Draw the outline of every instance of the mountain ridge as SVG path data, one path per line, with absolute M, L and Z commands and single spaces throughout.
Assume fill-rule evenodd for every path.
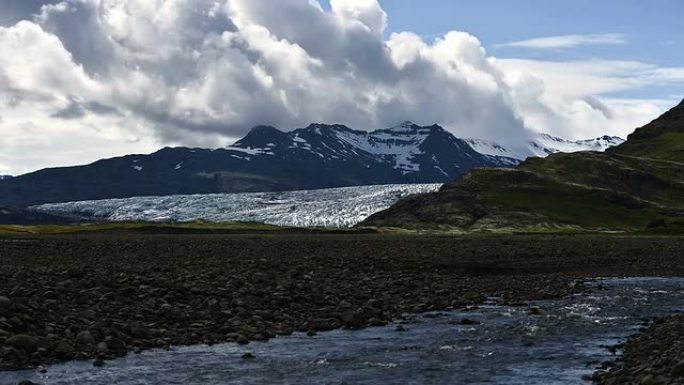
M 100 160 L 88 165 L 46 169 L 0 181 L 0 204 L 20 206 L 59 202 L 147 196 L 218 193 L 299 190 L 366 185 L 420 183 L 445 183 L 477 167 L 513 167 L 521 161 L 517 158 L 479 153 L 467 141 L 457 138 L 439 125 L 420 126 L 408 121 L 397 126 L 368 132 L 349 128 L 343 125 L 314 123 L 285 133 L 272 126 L 256 126 L 244 137 L 226 148 L 212 149 L 168 147 L 148 155 L 132 155 Z
M 513 169 L 477 169 L 445 185 L 439 192 L 405 199 L 387 210 L 373 215 L 364 222 L 364 226 L 443 229 L 461 231 L 557 231 L 561 229 L 588 231 L 631 231 L 664 232 L 684 231 L 684 126 L 684 101 L 676 107 L 650 123 L 636 130 L 627 141 L 602 153 L 598 152 L 557 153 L 544 158 L 529 158 Z

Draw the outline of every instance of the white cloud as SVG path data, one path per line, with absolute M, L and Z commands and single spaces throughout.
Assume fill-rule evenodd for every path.
M 548 49 L 571 48 L 586 45 L 623 45 L 628 43 L 628 36 L 624 34 L 612 33 L 608 34 L 577 34 L 553 36 L 543 37 L 505 43 L 496 45 L 499 47 L 517 47 L 539 49 Z
M 494 64 L 505 74 L 506 83 L 511 87 L 513 105 L 529 128 L 572 139 L 588 138 L 603 134 L 615 135 L 625 137 L 636 128 L 647 123 L 681 100 L 682 94 L 678 98 L 637 100 L 601 96 L 623 91 L 639 89 L 655 85 L 684 85 L 684 79 L 681 75 L 681 69 L 673 68 L 660 68 L 646 63 L 636 62 L 597 60 L 562 62 L 554 62 L 514 59 L 497 59 Z
M 642 63 L 601 61 L 558 63 L 496 59 L 488 55 L 477 38 L 465 32 L 452 31 L 432 42 L 410 32 L 394 33 L 385 41 L 384 34 L 388 16 L 375 0 L 331 0 L 331 11 L 326 11 L 314 0 L 69 0 L 45 5 L 32 20 L 0 28 L 0 165 L 0 174 L 25 172 L 48 166 L 76 164 L 125 153 L 150 151 L 163 145 L 222 146 L 245 134 L 255 124 L 272 124 L 288 130 L 314 122 L 344 123 L 358 128 L 379 128 L 410 120 L 425 124 L 440 123 L 459 136 L 492 139 L 514 146 L 526 141 L 530 131 L 545 131 L 569 137 L 595 136 L 634 126 L 659 114 L 665 106 L 657 102 L 608 99 L 600 95 L 655 84 L 682 84 L 682 68 L 661 68 Z

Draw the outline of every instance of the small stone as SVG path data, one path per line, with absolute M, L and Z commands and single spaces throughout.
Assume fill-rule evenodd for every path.
M 327 331 L 335 329 L 339 327 L 340 325 L 338 320 L 333 318 L 329 318 L 325 319 L 315 319 L 309 322 L 309 326 L 312 330 L 317 331 Z
M 674 378 L 677 378 L 684 377 L 684 360 L 683 360 L 674 366 L 670 372 L 670 376 Z
M 256 358 L 254 354 L 247 352 L 249 353 L 245 353 L 240 357 L 243 359 L 254 359 Z
M 21 381 L 17 384 L 20 385 L 39 385 L 41 384 L 35 383 L 34 382 L 27 380 L 23 380 L 25 381 Z
M 106 353 L 108 350 L 108 346 L 106 342 L 99 342 L 96 347 L 96 351 L 100 353 Z
M 236 343 L 243 345 L 249 344 L 250 342 L 250 340 L 245 336 L 241 334 L 236 334 L 233 338 Z
M 395 331 L 400 332 L 404 332 L 408 330 L 404 327 L 405 326 L 400 325 L 397 325 L 395 329 Z
M 386 326 L 387 324 L 387 322 L 383 320 L 376 318 L 371 318 L 369 321 L 369 325 L 377 327 L 380 326 Z

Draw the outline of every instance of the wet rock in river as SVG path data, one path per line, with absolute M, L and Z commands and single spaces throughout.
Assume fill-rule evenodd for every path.
M 466 318 L 464 318 L 462 319 L 448 322 L 451 324 L 464 325 L 477 325 L 481 324 L 481 322 L 474 320 Z
M 541 315 L 542 313 L 541 309 L 540 309 L 536 307 L 531 307 L 528 312 L 529 315 Z

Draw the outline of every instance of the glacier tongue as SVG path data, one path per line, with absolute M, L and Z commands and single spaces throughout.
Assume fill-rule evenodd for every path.
M 367 186 L 298 191 L 226 194 L 183 195 L 158 197 L 143 197 L 47 204 L 33 207 L 35 210 L 91 220 L 120 221 L 181 222 L 200 220 L 215 222 L 257 222 L 282 226 L 343 228 L 353 226 L 374 213 L 387 208 L 400 199 L 410 195 L 437 191 L 442 184 L 409 184 L 397 185 Z

